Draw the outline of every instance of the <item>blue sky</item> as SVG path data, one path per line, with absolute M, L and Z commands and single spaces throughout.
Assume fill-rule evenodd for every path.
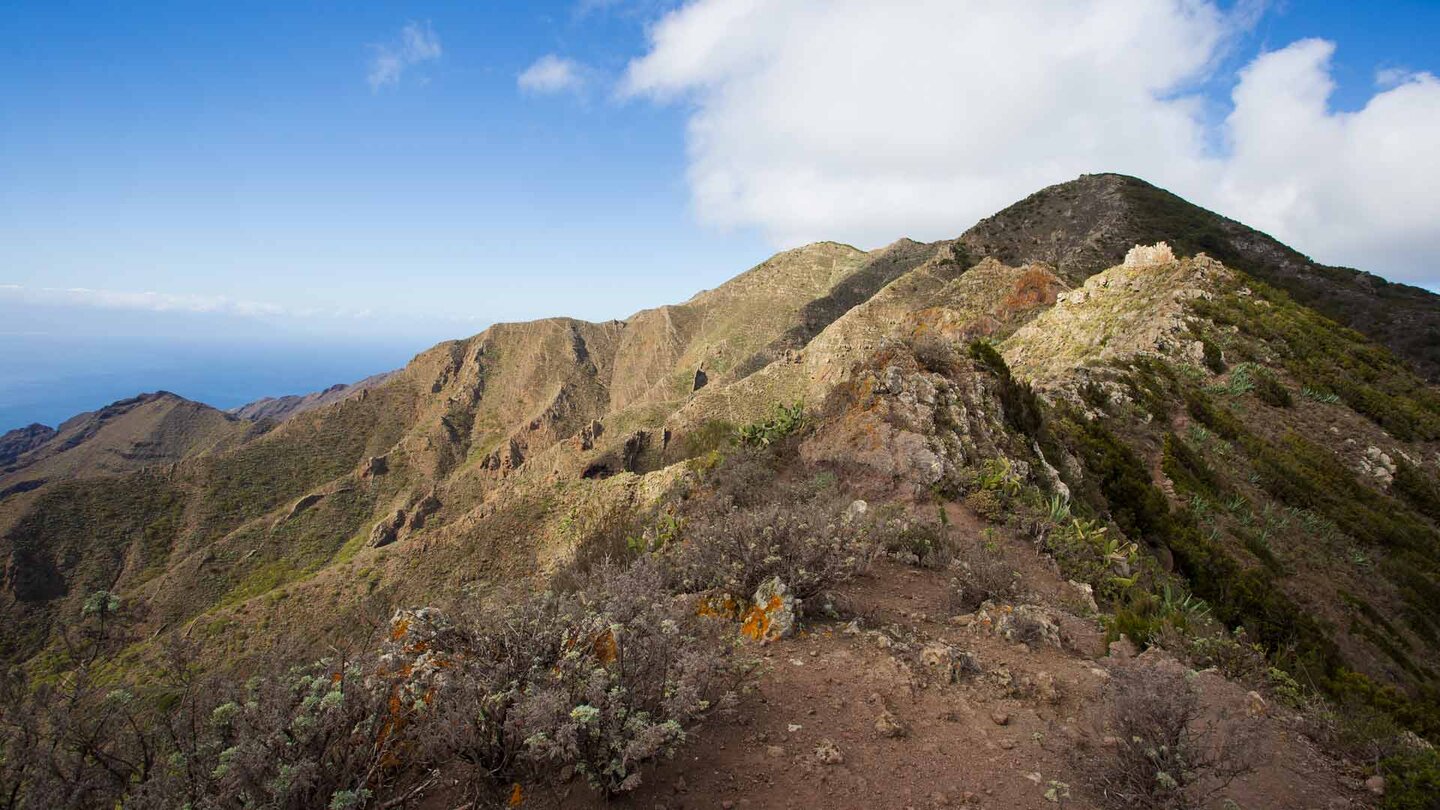
M 570 47 L 615 70 L 642 44 L 640 20 L 615 14 L 578 14 L 566 4 L 492 3 L 379 4 L 213 3 L 75 4 L 45 2 L 6 6 L 0 27 L 0 283 L 213 296 L 346 311 L 489 321 L 564 312 L 602 318 L 690 294 L 698 281 L 722 279 L 766 253 L 758 238 L 709 232 L 687 217 L 681 111 L 643 103 L 612 104 L 602 89 L 587 97 L 522 97 L 515 76 L 545 51 Z M 377 46 L 390 47 L 411 21 L 429 22 L 444 48 L 441 58 L 408 68 L 397 85 L 373 91 L 366 79 Z
M 1030 190 L 1092 170 L 1132 171 L 1268 230 L 1326 261 L 1350 263 L 1430 287 L 1438 282 L 1423 217 L 1437 212 L 1401 182 L 1418 182 L 1416 161 L 1386 169 L 1378 147 L 1356 147 L 1352 176 L 1394 169 L 1397 192 L 1347 203 L 1346 180 L 1322 158 L 1376 130 L 1398 133 L 1403 155 L 1430 139 L 1440 60 L 1440 2 L 1207 2 L 1203 0 L 1043 0 L 1060 40 L 1023 41 L 1037 28 L 994 2 L 897 0 L 889 17 L 911 29 L 1024 26 L 1013 48 L 985 54 L 991 72 L 947 73 L 965 54 L 939 54 L 943 62 L 912 61 L 906 40 L 874 26 L 865 3 L 757 0 L 383 3 L 221 2 L 78 3 L 12 0 L 0 8 L 0 324 L 0 335 L 229 341 L 288 340 L 387 346 L 386 361 L 496 321 L 565 314 L 600 320 L 688 297 L 793 244 L 824 237 L 874 247 L 899 237 L 946 238 Z M 1336 84 L 1325 108 L 1288 120 L 1292 130 L 1338 129 L 1272 155 L 1255 144 L 1289 132 L 1236 112 L 1235 90 L 1248 69 L 1255 78 L 1251 110 L 1281 109 L 1306 81 L 1327 77 Z M 1029 75 L 1015 57 L 1066 51 L 1096 77 L 1082 110 L 1052 112 L 1065 141 L 1015 139 L 1009 129 L 1031 131 L 1048 94 L 1077 95 L 1045 78 L 1073 70 L 1073 60 Z M 828 29 L 842 60 L 816 76 L 816 46 L 793 31 Z M 1396 221 L 1388 206 L 1420 217 L 1373 236 L 1346 233 L 1343 224 Z M 1397 85 L 1394 104 L 1352 127 L 1347 117 Z M 545 56 L 565 68 L 547 84 L 518 78 Z M 992 87 L 1010 88 L 1010 71 L 1022 105 L 980 103 Z M 1086 28 L 1058 21 L 1096 19 L 1094 51 L 1072 46 Z M 1155 34 L 1115 32 L 1135 8 Z M 905 109 L 884 109 L 896 88 L 923 89 Z M 1128 116 L 1141 137 L 1130 143 L 1107 125 Z M 1167 77 L 1162 85 L 1127 83 L 1137 72 Z M 918 134 L 939 133 L 942 160 Z M 1136 61 L 1111 65 L 1108 53 L 1137 53 Z M 1114 99 L 1108 119 L 1091 114 Z

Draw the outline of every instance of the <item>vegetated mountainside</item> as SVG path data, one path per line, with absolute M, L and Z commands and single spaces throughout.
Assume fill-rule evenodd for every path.
M 996 747 L 953 764 L 995 776 L 1034 761 L 1037 780 L 1009 781 L 994 802 L 1045 807 L 1074 787 L 1079 806 L 1112 806 L 1124 783 L 1165 807 L 1203 790 L 1184 772 L 1113 742 L 1117 713 L 1176 667 L 1216 668 L 1199 699 L 1205 713 L 1244 704 L 1278 763 L 1227 795 L 1263 806 L 1364 798 L 1363 778 L 1383 774 L 1391 803 L 1422 794 L 1434 753 L 1397 729 L 1440 735 L 1436 604 L 1440 602 L 1440 394 L 1387 350 L 1229 264 L 1161 246 L 1134 250 L 1098 274 L 983 255 L 968 237 L 926 245 L 905 241 L 869 253 L 829 242 L 785 252 L 689 302 L 598 325 L 564 318 L 504 325 L 430 349 L 380 383 L 263 425 L 229 417 L 239 438 L 212 445 L 174 445 L 180 461 L 83 479 L 78 463 L 42 487 L 0 499 L 4 656 L 43 683 L 109 649 L 105 678 L 130 684 L 162 719 L 241 713 L 186 743 L 191 806 L 244 789 L 256 804 L 358 806 L 374 801 L 491 801 L 500 790 L 527 802 L 584 801 L 578 781 L 628 793 L 656 755 L 706 756 L 683 741 L 749 666 L 708 657 L 736 635 L 768 638 L 775 668 L 821 658 L 829 712 L 773 685 L 818 688 L 823 681 L 758 677 L 769 704 L 741 701 L 741 715 L 767 730 L 718 732 L 792 775 L 755 784 L 744 756 L 716 756 L 716 779 L 697 784 L 763 805 L 814 775 L 835 775 L 826 800 L 848 807 L 890 803 L 889 782 L 835 770 L 845 757 L 885 769 L 945 751 L 894 750 L 907 724 L 923 746 Z M 176 648 L 193 657 L 184 669 L 237 679 L 341 652 L 298 681 L 241 700 L 170 685 Z M 104 804 L 140 785 L 173 799 L 177 774 L 92 774 Z M 1135 766 L 1105 783 L 1043 742 L 1049 735 Z M 897 613 L 891 596 L 911 576 L 927 607 Z M 917 714 L 958 699 L 957 725 L 936 729 Z M 1106 651 L 1120 636 L 1155 652 L 1138 665 Z M 1319 793 L 1289 796 L 1284 772 L 1304 773 Z M 786 638 L 792 618 L 811 624 L 819 647 Z M 895 678 L 847 678 L 859 667 L 895 667 Z M 987 801 L 982 778 L 945 790 Z M 670 768 L 664 784 L 683 796 L 685 769 Z M 373 735 L 315 734 L 332 722 Z M 394 606 L 443 606 L 439 612 L 392 613 Z M 319 684 L 342 684 L 288 708 Z M 261 740 L 300 741 L 268 754 Z M 365 639 L 386 638 L 375 660 Z
M 0 468 L 0 492 L 31 490 L 49 480 L 127 473 L 226 447 L 246 437 L 252 427 L 213 408 L 163 391 L 116 402 L 99 410 L 74 416 L 56 429 L 35 425 L 5 434 L 4 466 Z
M 266 397 L 229 410 L 232 415 L 253 421 L 269 420 L 277 422 L 282 421 L 298 413 L 334 403 L 382 383 L 394 373 L 385 372 L 369 376 L 354 383 L 333 385 L 321 391 L 300 395 L 288 395 L 277 397 Z
M 1139 179 L 1119 174 L 1095 174 L 1046 188 L 973 226 L 959 239 L 975 256 L 991 255 L 1012 264 L 1043 260 L 1073 283 L 1119 262 L 1131 246 L 1166 241 L 1182 256 L 1203 252 L 1289 294 L 1294 300 L 1377 341 L 1413 365 L 1430 381 L 1440 380 L 1440 297 L 1420 288 L 1392 282 L 1358 270 L 1322 265 L 1261 232 L 1199 207 Z

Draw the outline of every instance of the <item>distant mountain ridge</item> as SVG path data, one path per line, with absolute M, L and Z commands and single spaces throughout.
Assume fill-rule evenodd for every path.
M 333 385 L 321 391 L 298 395 L 287 395 L 276 397 L 265 397 L 228 410 L 230 414 L 253 421 L 267 420 L 282 421 L 298 413 L 335 402 L 366 389 L 381 384 L 392 375 L 393 371 L 372 375 L 354 383 Z

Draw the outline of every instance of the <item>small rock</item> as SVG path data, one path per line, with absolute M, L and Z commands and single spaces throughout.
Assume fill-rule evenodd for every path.
M 814 752 L 816 758 L 821 764 L 830 765 L 836 765 L 844 763 L 844 758 L 843 754 L 836 744 L 832 740 L 824 739 L 816 747 Z
M 753 604 L 744 615 L 741 632 L 745 637 L 766 643 L 788 637 L 794 633 L 799 605 L 797 600 L 778 576 L 767 580 L 758 587 L 753 596 Z
M 975 616 L 971 613 L 967 613 L 954 616 L 949 619 L 951 624 L 961 627 L 968 627 L 973 623 Z
M 1093 587 L 1089 584 L 1073 580 L 1069 580 L 1070 597 L 1081 609 L 1083 616 L 1094 616 L 1100 611 L 1093 595 Z
M 723 800 L 721 803 L 722 810 L 731 810 L 735 807 L 735 803 L 730 800 Z
M 1248 716 L 1253 717 L 1266 717 L 1269 713 L 1269 707 L 1267 702 L 1257 691 L 1249 691 L 1246 697 L 1246 711 Z
M 1009 724 L 1011 718 L 1007 712 L 1000 710 L 995 710 L 991 715 L 992 722 L 1000 726 L 1005 726 Z
M 1053 703 L 1060 699 L 1054 676 L 1044 671 L 1035 672 L 1032 681 L 1036 698 L 1046 703 Z
M 844 524 L 848 524 L 859 518 L 863 517 L 868 510 L 868 504 L 866 501 L 857 499 L 849 504 L 842 513 L 840 521 Z
M 775 745 L 770 745 L 765 748 L 766 756 L 771 759 L 778 760 L 784 759 L 786 755 L 786 749 L 781 746 Z
M 892 712 L 885 710 L 880 715 L 875 722 L 874 727 L 876 731 L 880 736 L 891 739 L 900 738 L 906 736 L 906 728 Z
M 688 784 L 683 775 L 677 778 L 672 787 L 675 794 L 683 794 L 688 792 Z
M 1005 750 L 1011 750 L 1015 748 L 1015 743 L 1012 739 L 1004 738 L 998 741 L 998 745 Z
M 1119 639 L 1110 643 L 1108 647 L 1108 652 L 1110 657 L 1121 659 L 1129 659 L 1133 658 L 1138 654 L 1135 646 L 1126 636 L 1122 635 Z
M 1384 777 L 1380 775 L 1374 775 L 1365 780 L 1365 787 L 1373 794 L 1379 796 L 1384 794 L 1386 786 Z

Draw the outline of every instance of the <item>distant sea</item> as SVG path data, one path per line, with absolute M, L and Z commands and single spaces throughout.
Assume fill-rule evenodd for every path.
M 263 397 L 307 393 L 401 367 L 432 341 L 373 343 L 332 340 L 292 339 L 261 341 L 230 339 L 119 338 L 105 337 L 58 338 L 52 335 L 0 335 L 0 433 L 35 422 L 53 426 L 69 417 L 144 392 L 166 390 L 225 410 Z

